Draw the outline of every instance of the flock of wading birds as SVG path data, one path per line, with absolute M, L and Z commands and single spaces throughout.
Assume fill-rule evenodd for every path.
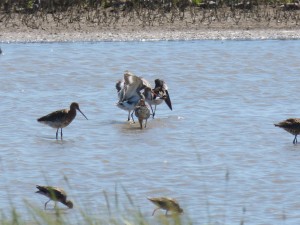
M 128 111 L 128 120 L 129 122 L 131 117 L 134 123 L 133 112 L 138 119 L 141 129 L 143 129 L 143 122 L 145 119 L 145 124 L 144 126 L 146 129 L 147 121 L 151 114 L 149 108 L 151 109 L 153 119 L 155 115 L 156 107 L 164 101 L 172 111 L 172 106 L 166 83 L 162 80 L 158 79 L 155 80 L 155 88 L 153 89 L 148 81 L 141 77 L 139 77 L 127 71 L 125 72 L 123 80 L 119 80 L 116 84 L 117 91 L 119 100 L 116 105 L 121 109 Z M 61 139 L 63 138 L 62 129 L 70 124 L 76 116 L 76 109 L 87 119 L 87 118 L 80 109 L 78 103 L 74 102 L 70 105 L 70 109 L 63 109 L 51 113 L 38 119 L 38 121 L 57 129 L 56 134 L 56 139 L 58 139 L 58 132 L 61 128 Z M 38 185 L 35 187 L 39 190 L 35 192 L 46 196 L 50 199 L 45 203 L 44 207 L 46 210 L 47 203 L 52 200 L 56 202 L 60 202 L 70 208 L 73 208 L 73 202 L 67 199 L 66 192 L 61 188 L 49 186 L 42 186 Z M 172 211 L 176 213 L 182 213 L 183 211 L 176 200 L 168 197 L 160 197 L 156 198 L 147 198 L 158 207 L 153 211 L 152 215 L 154 215 L 155 211 L 159 209 L 164 209 L 167 216 L 168 211 Z M 279 127 L 294 135 L 293 145 L 297 143 L 297 136 L 300 132 L 300 118 L 290 118 L 274 125 Z M 0 47 L 0 55 L 3 53 Z M 155 107 L 153 111 L 152 104 Z
M 157 79 L 155 81 L 155 87 L 152 89 L 149 82 L 143 78 L 126 71 L 123 80 L 117 81 L 116 86 L 118 97 L 118 101 L 116 105 L 121 109 L 128 111 L 128 121 L 132 120 L 134 122 L 133 113 L 137 117 L 141 128 L 146 127 L 148 118 L 151 114 L 154 119 L 156 110 L 156 106 L 164 102 L 168 105 L 168 106 L 172 111 L 172 105 L 167 86 L 163 80 Z M 70 105 L 70 109 L 63 109 L 51 113 L 38 119 L 37 121 L 45 124 L 57 129 L 56 134 L 56 139 L 58 139 L 58 134 L 60 128 L 61 130 L 61 140 L 63 136 L 62 129 L 70 124 L 76 116 L 76 109 L 87 119 L 87 118 L 80 109 L 78 103 L 74 102 Z M 73 208 L 73 202 L 67 199 L 66 192 L 61 188 L 49 186 L 41 186 L 37 185 L 36 188 L 38 189 L 37 193 L 47 196 L 50 199 L 45 203 L 44 207 L 46 210 L 47 203 L 52 200 L 56 202 L 60 202 L 70 208 Z M 168 211 L 172 211 L 176 213 L 182 213 L 183 211 L 176 200 L 168 197 L 159 197 L 155 198 L 147 198 L 158 207 L 153 211 L 152 215 L 154 215 L 155 211 L 159 209 L 164 209 L 167 216 Z M 300 132 L 300 118 L 291 118 L 273 125 L 280 127 L 294 135 L 293 143 L 297 144 L 297 136 Z M 145 125 L 142 124 L 145 119 Z
M 116 86 L 118 97 L 118 101 L 116 105 L 121 109 L 128 111 L 128 121 L 132 120 L 134 122 L 133 113 L 138 119 L 141 129 L 147 125 L 147 121 L 151 114 L 150 110 L 151 108 L 152 116 L 154 118 L 156 110 L 156 106 L 164 102 L 168 105 L 168 106 L 172 111 L 172 105 L 167 86 L 163 80 L 157 79 L 155 81 L 155 87 L 151 88 L 150 82 L 127 71 L 126 70 L 123 80 L 117 81 Z M 57 129 L 56 134 L 56 139 L 58 139 L 58 134 L 60 128 L 61 130 L 61 140 L 63 136 L 62 129 L 70 124 L 76 116 L 76 109 L 87 119 L 87 118 L 80 109 L 78 103 L 74 102 L 70 105 L 70 109 L 63 109 L 51 113 L 38 119 L 37 121 L 45 124 Z M 73 208 L 73 202 L 67 199 L 66 192 L 61 188 L 49 186 L 41 186 L 37 185 L 36 188 L 38 189 L 37 193 L 47 196 L 50 199 L 45 203 L 44 207 L 46 210 L 47 203 L 52 200 L 56 202 L 60 202 L 70 208 Z M 176 213 L 182 213 L 183 211 L 176 200 L 168 197 L 159 197 L 155 198 L 147 198 L 158 207 L 153 211 L 152 215 L 154 215 L 155 211 L 159 209 L 165 209 L 167 216 L 168 211 L 172 211 Z M 300 118 L 291 118 L 273 125 L 284 129 L 295 136 L 293 142 L 295 145 L 297 142 L 297 136 L 300 132 Z M 142 124 L 145 119 L 145 125 Z M 154 106 L 154 111 L 152 107 L 152 106 Z
M 134 122 L 133 113 L 137 117 L 141 128 L 146 127 L 148 118 L 152 115 L 153 119 L 155 115 L 156 107 L 164 101 L 172 111 L 172 106 L 166 83 L 162 80 L 158 79 L 155 80 L 155 87 L 151 88 L 150 82 L 127 71 L 126 70 L 123 80 L 117 81 L 116 86 L 118 97 L 118 101 L 116 105 L 121 109 L 128 111 L 128 120 Z M 56 139 L 58 139 L 58 134 L 60 128 L 61 140 L 63 136 L 62 129 L 70 124 L 76 116 L 76 109 L 87 119 L 88 119 L 80 109 L 78 103 L 74 102 L 70 104 L 70 109 L 66 109 L 58 110 L 40 118 L 37 121 L 45 124 L 57 129 L 56 134 Z M 72 201 L 68 200 L 66 192 L 61 188 L 50 186 L 42 186 L 38 185 L 35 187 L 39 190 L 36 193 L 42 194 L 50 199 L 43 205 L 46 210 L 47 203 L 52 200 L 56 203 L 59 202 L 73 209 L 73 205 Z M 147 198 L 158 207 L 153 211 L 152 215 L 154 215 L 155 211 L 159 209 L 163 209 L 166 210 L 166 216 L 169 210 L 175 213 L 182 213 L 183 211 L 176 200 L 168 197 L 159 197 L 155 198 Z M 143 124 L 144 119 L 145 123 Z

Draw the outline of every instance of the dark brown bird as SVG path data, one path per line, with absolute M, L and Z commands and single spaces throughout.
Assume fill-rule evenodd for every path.
M 150 106 L 152 113 L 152 117 L 154 118 L 156 110 L 156 106 L 159 105 L 164 101 L 168 106 L 170 109 L 171 111 L 172 109 L 172 105 L 170 97 L 168 91 L 168 87 L 164 81 L 159 79 L 155 79 L 155 88 L 153 89 L 150 88 L 152 87 L 146 87 L 145 86 L 143 95 L 144 94 L 146 101 Z M 154 104 L 155 108 L 153 111 L 152 104 L 153 106 Z
M 181 208 L 176 200 L 171 198 L 165 197 L 149 198 L 148 196 L 148 200 L 149 200 L 157 206 L 159 208 L 154 209 L 152 216 L 153 216 L 156 210 L 161 209 L 166 210 L 165 216 L 166 214 L 167 216 L 168 211 L 172 211 L 176 213 L 183 213 L 183 209 Z
M 47 186 L 42 186 L 36 185 L 36 187 L 38 190 L 39 191 L 35 192 L 43 195 L 49 198 L 49 200 L 45 203 L 44 208 L 45 209 L 48 202 L 52 200 L 55 201 L 55 206 L 57 202 L 60 202 L 65 205 L 69 207 L 69 208 L 73 208 L 73 204 L 72 201 L 68 200 L 67 201 L 67 196 L 65 191 L 62 189 L 57 187 Z
M 150 111 L 146 104 L 145 105 L 145 101 L 144 99 L 140 99 L 136 106 L 134 110 L 135 110 L 135 115 L 138 119 L 140 126 L 141 129 L 143 129 L 143 120 L 145 120 L 145 125 L 144 127 L 146 128 L 148 118 L 150 117 Z
M 297 135 L 300 134 L 300 118 L 291 118 L 284 121 L 278 123 L 274 125 L 279 127 L 285 130 L 295 136 L 293 142 L 293 144 L 296 144 L 297 142 Z
M 49 114 L 38 119 L 37 120 L 37 121 L 45 124 L 51 126 L 49 127 L 57 128 L 56 135 L 56 139 L 58 139 L 58 135 L 59 127 L 61 130 L 61 138 L 62 140 L 63 132 L 62 134 L 62 129 L 70 124 L 76 116 L 76 110 L 77 110 L 88 120 L 87 118 L 79 108 L 79 104 L 75 102 L 74 102 L 70 105 L 70 109 L 64 109 L 53 112 Z

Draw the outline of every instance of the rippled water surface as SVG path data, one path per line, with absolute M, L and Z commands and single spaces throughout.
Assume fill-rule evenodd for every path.
M 133 42 L 0 44 L 4 54 L 0 56 L 0 113 L 1 117 L 0 150 L 1 163 L 0 172 L 0 207 L 5 213 L 12 203 L 22 214 L 26 214 L 26 202 L 41 209 L 47 198 L 34 194 L 36 183 L 63 187 L 75 203 L 75 209 L 65 211 L 72 218 L 78 219 L 79 209 L 83 208 L 95 215 L 104 217 L 109 214 L 104 195 L 109 199 L 111 210 L 117 210 L 121 213 L 132 207 L 126 196 L 127 191 L 135 204 L 145 217 L 150 217 L 155 206 L 147 200 L 146 196 L 167 196 L 177 198 L 185 212 L 182 217 L 191 219 L 194 224 L 240 224 L 242 220 L 247 224 L 300 224 L 300 144 L 292 145 L 293 136 L 281 129 L 274 127 L 273 123 L 292 117 L 300 117 L 299 95 L 300 79 L 300 41 L 199 41 L 169 42 Z M 141 131 L 136 124 L 128 124 L 127 113 L 116 107 L 117 97 L 115 82 L 121 78 L 126 69 L 145 78 L 154 85 L 154 79 L 161 78 L 167 82 L 173 106 L 173 112 L 164 104 L 158 106 L 156 118 L 149 120 L 147 128 Z M 65 128 L 63 141 L 55 139 L 55 129 L 39 123 L 35 119 L 59 109 L 68 108 L 72 101 L 78 102 L 88 121 L 79 113 L 73 122 Z M 48 203 L 50 210 L 54 203 Z

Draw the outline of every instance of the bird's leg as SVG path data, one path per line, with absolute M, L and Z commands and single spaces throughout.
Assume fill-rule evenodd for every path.
M 150 108 L 152 112 L 152 118 L 154 118 L 155 112 L 154 112 L 151 104 L 149 104 L 150 106 Z
M 295 135 L 295 137 L 293 141 L 293 144 L 296 144 L 297 142 L 297 135 Z
M 158 105 L 155 105 L 154 113 L 153 114 L 153 118 L 154 118 L 156 110 L 156 106 Z
M 158 209 L 159 209 L 161 208 L 157 208 L 153 211 L 152 216 L 153 216 Z
M 143 120 L 140 120 L 139 118 L 140 128 L 143 129 L 143 125 L 142 124 Z
M 131 117 L 133 121 L 133 123 L 135 123 L 133 115 L 134 111 L 131 113 Z
M 63 138 L 62 127 L 61 130 L 61 141 Z
M 51 199 L 50 199 L 45 203 L 44 208 L 46 211 L 46 207 L 47 203 L 51 201 Z
M 128 111 L 128 121 L 130 121 L 130 111 Z
M 167 209 L 165 215 L 167 216 L 168 211 Z
M 144 128 L 145 127 L 146 128 L 147 123 L 147 119 L 146 119 Z
M 59 128 L 57 128 L 56 135 L 56 139 L 58 139 L 58 132 Z

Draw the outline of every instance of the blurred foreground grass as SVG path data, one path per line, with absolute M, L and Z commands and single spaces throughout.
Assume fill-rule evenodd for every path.
M 8 215 L 2 213 L 0 223 L 2 225 L 33 225 L 37 224 L 46 225 L 68 225 L 72 224 L 97 225 L 159 225 L 192 225 L 192 222 L 183 221 L 180 215 L 175 214 L 166 216 L 162 215 L 156 216 L 150 218 L 142 215 L 138 210 L 132 210 L 124 215 L 108 215 L 104 218 L 97 218 L 88 214 L 88 212 L 80 211 L 81 216 L 79 219 L 77 214 L 73 216 L 76 218 L 70 218 L 70 215 L 66 216 L 63 209 L 45 210 L 39 209 L 27 203 L 28 210 L 29 214 L 26 219 L 21 217 L 15 208 L 13 207 Z M 67 214 L 71 214 L 71 212 Z

